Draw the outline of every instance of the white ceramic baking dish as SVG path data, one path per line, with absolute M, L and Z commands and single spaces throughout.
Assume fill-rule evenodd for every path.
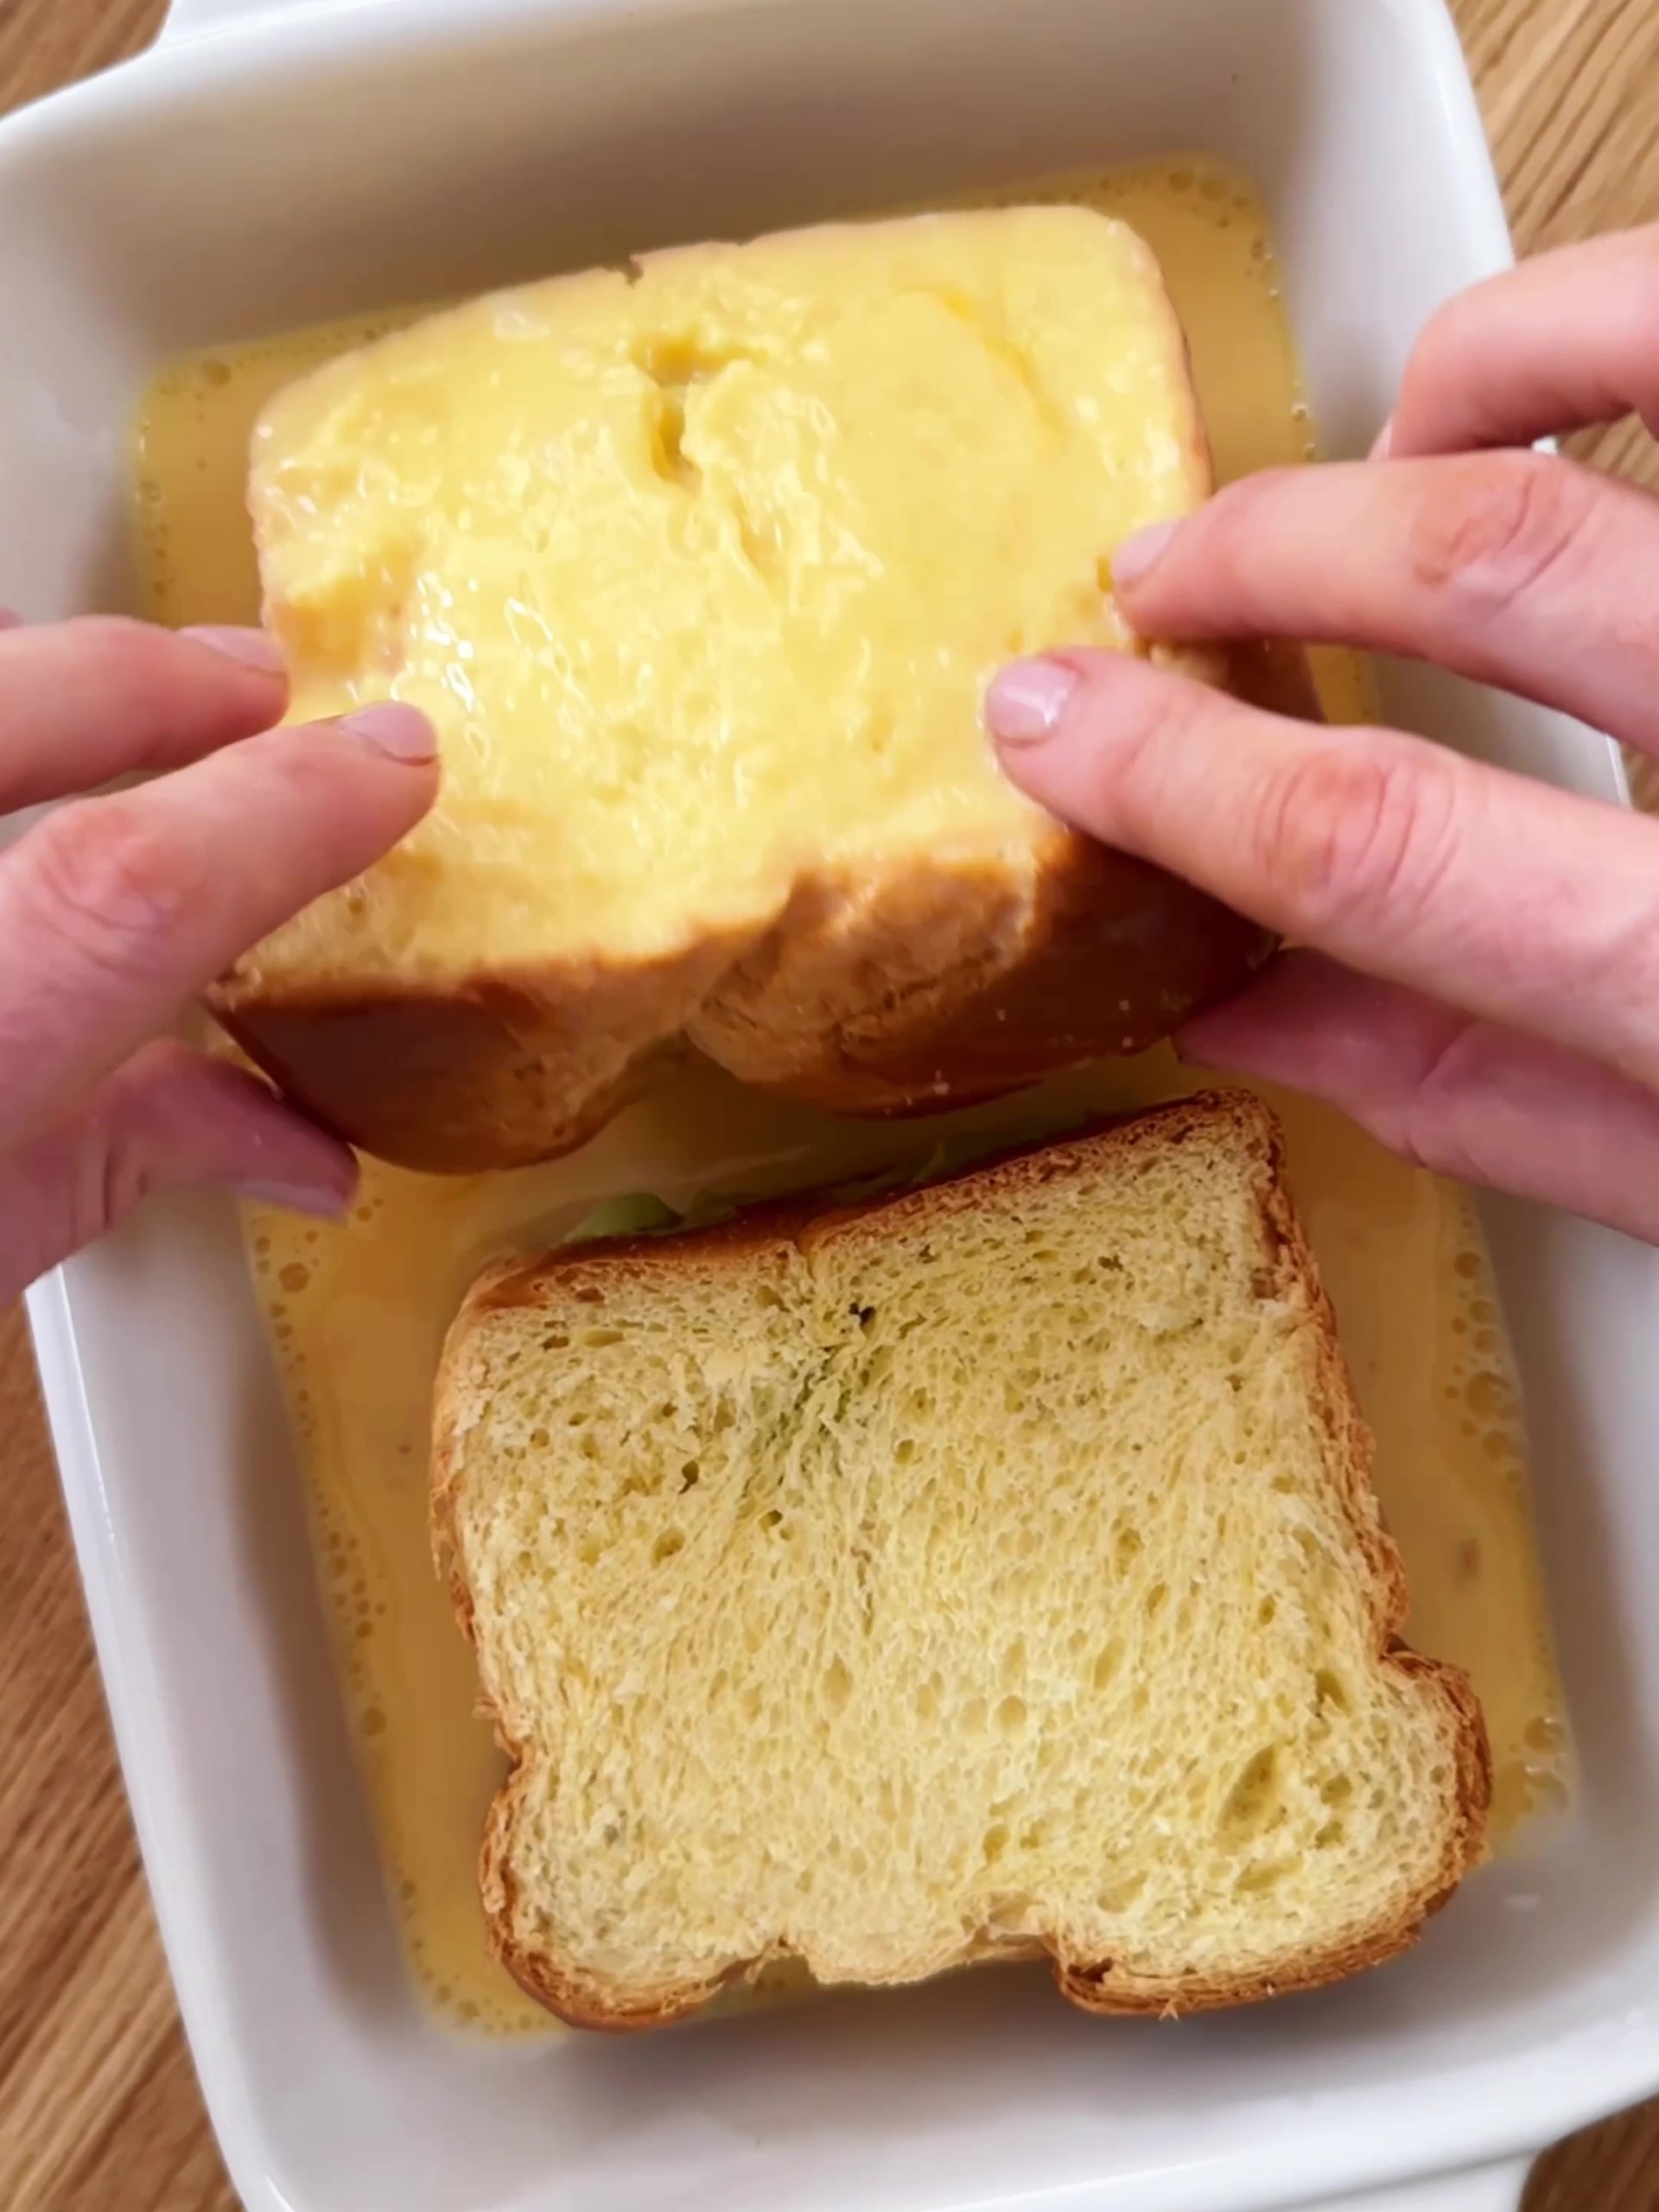
M 330 1668 L 284 1423 L 228 1206 L 168 1204 L 39 1287 L 29 1305 L 67 1496 L 145 1859 L 203 2085 L 238 2188 L 261 2212 L 964 2212 L 973 2208 L 1203 2212 L 1364 2201 L 1376 2212 L 1508 2212 L 1537 2145 L 1659 2081 L 1659 1255 L 1581 1225 L 1498 1205 L 1489 1224 L 1535 1438 L 1540 1515 L 1583 1775 L 1577 1814 L 1523 1858 L 1478 1878 L 1411 1961 L 1321 1999 L 1179 2028 L 1090 2023 L 1017 1975 L 753 2018 L 648 2041 L 475 2048 L 429 2024 L 404 1975 Z M 1182 148 L 1233 156 L 1266 188 L 1326 448 L 1363 450 L 1383 414 L 1413 333 L 1438 299 L 1508 258 L 1505 228 L 1459 50 L 1438 0 L 181 0 L 156 51 L 0 129 L 0 597 L 41 617 L 123 600 L 123 429 L 148 369 L 168 352 L 632 249 Z M 1621 789 L 1610 749 L 1562 721 L 1418 672 L 1388 677 L 1390 709 L 1427 730 L 1609 798 Z

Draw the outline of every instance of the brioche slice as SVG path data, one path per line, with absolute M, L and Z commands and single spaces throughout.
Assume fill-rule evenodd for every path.
M 443 791 L 434 813 L 365 878 L 324 898 L 242 960 L 211 1001 L 239 1043 L 315 1115 L 373 1153 L 419 1168 L 476 1170 L 546 1157 L 583 1141 L 674 1048 L 689 1042 L 742 1078 L 840 1110 L 880 1113 L 994 1094 L 1098 1053 L 1137 1051 L 1241 979 L 1268 950 L 1264 934 L 1182 884 L 1063 832 L 1000 779 L 978 727 L 982 687 L 1009 656 L 1063 644 L 1141 650 L 1114 608 L 1109 561 L 1127 533 L 1194 507 L 1211 489 L 1211 466 L 1177 321 L 1150 250 L 1124 226 L 1077 207 L 943 215 L 668 252 L 474 302 L 334 361 L 279 394 L 256 431 L 250 493 L 270 625 L 289 660 L 295 720 L 391 694 L 425 709 L 442 738 Z M 1301 658 L 1259 648 L 1236 659 L 1185 656 L 1194 673 L 1315 712 Z
M 708 1232 L 582 1246 L 493 1268 L 468 1295 L 445 1350 L 435 1423 L 435 1533 L 512 1770 L 489 1821 L 481 1878 L 494 1945 L 522 1985 L 571 2023 L 643 2028 L 695 2011 L 728 1980 L 793 1959 L 823 1983 L 906 1983 L 975 1960 L 1048 1953 L 1065 1995 L 1092 2012 L 1180 2011 L 1239 2003 L 1344 1976 L 1405 1947 L 1479 1855 L 1491 1783 L 1482 1718 L 1465 1676 L 1401 1647 L 1404 1580 L 1369 1484 L 1369 1451 L 1318 1278 L 1287 1198 L 1277 1129 L 1264 1106 L 1232 1096 L 1191 1102 L 860 1210 L 770 1209 Z

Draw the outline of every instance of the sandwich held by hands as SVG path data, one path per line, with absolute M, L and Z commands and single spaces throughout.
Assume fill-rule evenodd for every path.
M 1258 712 L 1231 721 L 1178 671 L 1097 655 L 991 691 L 1007 772 L 1052 812 L 1196 880 L 1306 948 L 1191 1033 L 1205 1059 L 1312 1089 L 1428 1164 L 1573 1207 L 1645 1236 L 1659 1235 L 1659 1020 L 1638 950 L 1652 938 L 1655 826 L 1383 732 L 1296 732 Z M 72 796 L 134 771 L 161 772 L 148 787 L 61 809 L 0 857 L 0 1022 L 10 1071 L 0 1103 L 0 1286 L 12 1291 L 125 1213 L 149 1189 L 187 1181 L 254 1186 L 323 1214 L 346 1209 L 355 1172 L 346 1147 L 263 1090 L 152 1041 L 226 970 L 231 1001 L 251 987 L 247 954 L 321 893 L 364 878 L 433 804 L 437 737 L 412 707 L 379 714 L 397 671 L 369 664 L 348 630 L 339 650 L 380 737 L 347 745 L 303 724 L 284 727 L 281 654 L 248 631 L 172 638 L 103 618 L 32 627 L 10 615 L 0 627 L 0 808 Z M 1659 293 L 1659 227 L 1547 255 L 1477 288 L 1438 314 L 1412 354 L 1382 462 L 1285 471 L 1230 489 L 1129 566 L 1101 533 L 1114 609 L 1141 637 L 1322 637 L 1435 659 L 1583 715 L 1641 753 L 1659 753 L 1654 646 L 1623 607 L 1659 563 L 1659 519 L 1648 496 L 1567 461 L 1517 448 L 1652 403 L 1648 366 L 1629 346 L 1634 305 Z M 376 1046 L 347 1002 L 301 1015 L 301 1041 L 330 1027 L 354 1097 L 371 1089 Z M 499 999 L 481 988 L 455 1019 L 479 1036 L 478 1065 L 498 1068 Z M 387 1053 L 426 1029 L 424 985 L 382 1009 Z M 1004 625 L 993 658 L 1079 643 L 1075 629 L 1017 637 Z M 456 1080 L 409 1045 L 401 1079 Z M 1554 892 L 1518 904 L 1508 887 L 1524 855 L 1527 879 Z M 1077 1020 L 1110 1046 L 1110 1023 L 1088 1009 Z M 1011 554 L 999 577 L 1017 599 L 1020 569 Z M 929 470 L 917 498 L 950 488 Z M 446 777 L 474 772 L 451 747 Z

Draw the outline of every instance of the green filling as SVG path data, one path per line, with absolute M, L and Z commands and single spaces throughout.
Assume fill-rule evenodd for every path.
M 831 1187 L 824 1195 L 836 1205 L 852 1205 L 913 1191 L 951 1176 L 1019 1145 L 1048 1141 L 1081 1126 L 1089 1116 L 1054 1116 L 1015 1135 L 1005 1130 L 959 1132 L 939 1140 L 919 1161 L 899 1162 L 869 1175 Z M 677 1235 L 717 1225 L 762 1200 L 739 1192 L 701 1192 L 681 1211 L 655 1193 L 642 1192 L 622 1194 L 601 1201 L 558 1240 L 561 1246 L 626 1237 Z

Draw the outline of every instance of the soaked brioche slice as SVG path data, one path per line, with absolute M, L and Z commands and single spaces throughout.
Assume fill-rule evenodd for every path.
M 1234 2004 L 1346 1975 L 1406 1946 L 1479 1854 L 1490 1784 L 1482 1719 L 1464 1676 L 1400 1647 L 1403 1576 L 1371 1494 L 1369 1454 L 1325 1300 L 1286 1194 L 1277 1129 L 1265 1107 L 1235 1095 L 1185 1103 L 861 1210 L 768 1209 L 710 1231 L 576 1248 L 492 1268 L 465 1301 L 442 1362 L 436 1433 L 435 1526 L 512 1770 L 489 1821 L 482 1884 L 495 1947 L 524 1986 L 572 2023 L 622 2029 L 669 2021 L 775 1961 L 801 1961 L 822 1983 L 906 1983 L 977 1959 L 1048 1953 L 1065 1994 L 1090 2011 L 1173 2011 Z
M 1129 531 L 1194 508 L 1211 489 L 1211 462 L 1179 325 L 1151 251 L 1124 225 L 1079 207 L 1028 207 L 842 226 L 667 252 L 472 302 L 333 361 L 276 396 L 256 433 L 250 489 L 270 626 L 286 652 L 294 719 L 334 715 L 390 693 L 426 709 L 442 736 L 442 788 L 434 812 L 362 880 L 327 895 L 251 951 L 213 991 L 213 1006 L 247 1052 L 318 1116 L 368 1150 L 414 1167 L 474 1171 L 549 1156 L 583 1141 L 669 1057 L 690 1044 L 744 1080 L 844 1112 L 890 1112 L 993 1095 L 1103 1052 L 1135 1052 L 1243 979 L 1268 949 L 1266 933 L 1166 874 L 1065 831 L 1001 779 L 978 724 L 982 686 L 1009 656 L 1064 645 L 1143 651 L 1115 608 L 1109 560 Z M 1300 655 L 1176 656 L 1193 673 L 1303 712 L 1315 709 Z

